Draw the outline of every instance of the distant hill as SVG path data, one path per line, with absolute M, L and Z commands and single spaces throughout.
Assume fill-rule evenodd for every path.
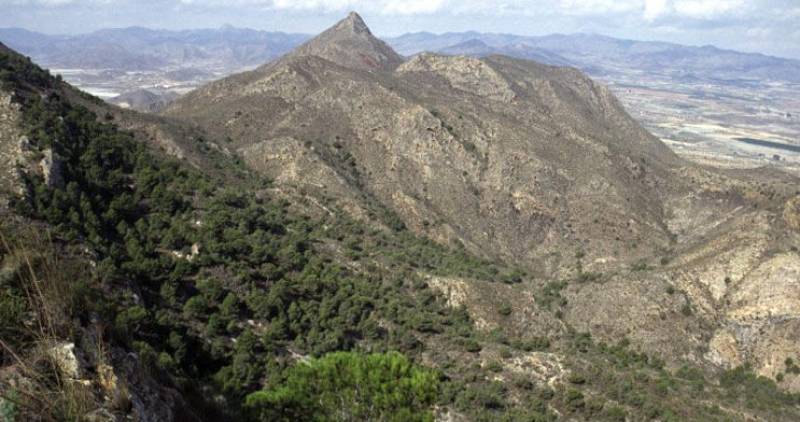
M 502 55 L 534 61 L 545 64 L 560 66 L 574 66 L 572 62 L 562 57 L 547 50 L 529 46 L 524 44 L 510 44 L 500 47 L 493 47 L 478 39 L 472 39 L 437 51 L 440 53 L 451 55 L 463 55 L 477 57 L 484 57 L 492 55 Z

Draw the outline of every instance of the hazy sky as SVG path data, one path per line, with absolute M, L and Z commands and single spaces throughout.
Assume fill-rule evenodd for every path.
M 358 10 L 377 35 L 393 35 L 421 31 L 439 32 L 471 30 L 535 35 L 582 32 L 645 40 L 661 40 L 696 45 L 712 44 L 720 47 L 800 58 L 800 0 L 502 0 L 494 2 L 486 0 L 165 0 L 0 0 L 0 27 L 21 27 L 47 33 L 75 33 L 110 27 L 137 26 L 174 29 L 216 27 L 226 24 L 242 27 L 293 32 L 316 33 L 343 17 L 350 10 Z

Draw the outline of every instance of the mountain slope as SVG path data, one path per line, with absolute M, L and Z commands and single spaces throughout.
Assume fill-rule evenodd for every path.
M 679 182 L 670 186 L 663 180 L 668 168 L 680 163 L 669 149 L 639 127 L 606 89 L 573 70 L 555 68 L 499 57 L 482 60 L 427 55 L 416 57 L 396 68 L 364 68 L 362 61 L 346 59 L 337 63 L 315 54 L 336 49 L 342 43 L 362 43 L 365 32 L 350 32 L 348 42 L 325 34 L 273 64 L 205 86 L 172 104 L 164 114 L 186 119 L 221 137 L 230 136 L 246 161 L 265 168 L 283 168 L 285 173 L 271 175 L 310 185 L 328 184 L 336 193 L 351 192 L 345 197 L 356 198 L 364 191 L 396 211 L 411 228 L 445 242 L 463 242 L 473 250 L 494 251 L 494 256 L 533 261 L 556 250 L 580 249 L 583 241 L 575 232 L 586 227 L 603 215 L 587 215 L 585 195 L 595 195 L 610 222 L 634 221 L 650 233 L 645 240 L 641 228 L 604 227 L 620 233 L 622 243 L 639 237 L 651 247 L 669 240 L 661 222 L 658 196 L 668 189 L 680 189 Z M 307 155 L 326 169 L 327 180 L 301 180 L 306 170 L 316 174 L 302 162 L 272 167 L 263 159 L 300 160 Z M 353 25 L 353 15 L 330 30 L 345 36 L 339 29 Z M 351 54 L 373 55 L 371 48 Z M 340 162 L 345 155 L 352 158 L 352 164 Z M 573 220 L 573 229 L 562 225 Z
M 422 263 L 435 274 L 477 276 L 493 265 L 457 252 L 447 251 L 403 233 L 355 225 L 342 214 L 291 190 L 272 190 L 262 178 L 242 170 L 233 159 L 204 150 L 214 167 L 197 170 L 188 159 L 176 162 L 119 125 L 113 114 L 93 114 L 81 101 L 97 104 L 0 44 L 0 91 L 4 102 L 0 147 L 23 145 L 0 169 L 18 172 L 22 192 L 0 192 L 14 207 L 0 206 L 0 271 L 0 330 L 4 340 L 0 356 L 0 401 L 5 419 L 24 420 L 43 418 L 176 421 L 207 420 L 260 420 L 260 415 L 319 417 L 319 410 L 302 403 L 284 403 L 274 408 L 258 393 L 252 401 L 245 396 L 283 383 L 285 374 L 296 360 L 333 351 L 353 351 L 332 356 L 358 366 L 363 361 L 390 364 L 383 382 L 392 381 L 406 358 L 396 354 L 365 353 L 390 349 L 418 353 L 424 337 L 447 343 L 457 338 L 469 339 L 470 326 L 462 311 L 448 309 L 431 293 L 420 299 L 411 290 L 422 289 L 422 279 L 408 263 Z M 436 397 L 429 392 L 415 401 L 416 388 L 438 391 L 439 376 L 425 371 L 411 391 L 398 389 L 390 396 L 392 411 L 425 416 Z M 366 248 L 384 250 L 382 254 L 360 257 Z M 371 405 L 371 411 L 384 415 L 388 410 Z M 375 388 L 376 401 L 387 391 Z M 119 111 L 103 105 L 98 111 Z M 137 114 L 124 113 L 130 122 Z
M 421 54 L 396 67 L 364 69 L 362 62 L 346 60 L 335 63 L 313 53 L 326 50 L 327 36 L 310 41 L 315 50 L 299 49 L 275 63 L 210 84 L 173 103 L 164 114 L 200 126 L 217 137 L 232 139 L 232 145 L 250 167 L 286 186 L 296 187 L 315 197 L 329 199 L 361 220 L 370 221 L 375 204 L 390 209 L 414 233 L 489 258 L 517 264 L 544 280 L 574 280 L 563 294 L 571 299 L 558 311 L 571 326 L 579 326 L 610 342 L 626 335 L 638 345 L 673 361 L 687 359 L 725 367 L 750 361 L 762 375 L 775 376 L 783 370 L 771 363 L 790 357 L 788 349 L 765 345 L 794 341 L 781 326 L 798 324 L 800 314 L 786 310 L 778 320 L 771 317 L 754 287 L 777 283 L 794 292 L 789 261 L 772 260 L 777 252 L 796 257 L 797 230 L 788 229 L 782 213 L 795 195 L 793 177 L 766 171 L 718 172 L 682 161 L 630 117 L 606 88 L 577 71 L 494 55 L 482 59 Z M 506 299 L 526 309 L 531 303 L 524 291 L 537 298 L 544 282 L 518 288 L 520 295 Z M 732 341 L 726 332 L 743 324 L 771 329 L 749 329 Z M 469 296 L 479 313 L 501 304 Z M 518 317 L 518 330 L 536 322 L 536 317 Z M 604 282 L 602 301 L 591 286 Z M 748 351 L 763 347 L 771 352 L 754 355 Z M 335 27 L 350 27 L 353 15 Z M 364 32 L 348 35 L 363 43 Z M 776 278 L 756 276 L 762 272 L 781 275 Z M 679 298 L 662 292 L 681 292 Z

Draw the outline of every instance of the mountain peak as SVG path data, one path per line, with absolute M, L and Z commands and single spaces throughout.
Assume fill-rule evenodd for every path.
M 309 55 L 321 57 L 347 68 L 372 71 L 379 70 L 387 71 L 392 70 L 403 62 L 403 58 L 382 41 L 374 36 L 359 14 L 351 12 L 347 17 L 319 35 L 296 49 L 291 56 L 304 56 Z
M 347 17 L 339 22 L 333 27 L 339 30 L 351 31 L 356 34 L 366 33 L 367 34 L 372 35 L 368 27 L 360 15 L 354 11 L 349 13 Z

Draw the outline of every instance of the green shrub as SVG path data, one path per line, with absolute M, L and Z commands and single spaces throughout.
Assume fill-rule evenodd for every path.
M 479 342 L 471 338 L 466 338 L 468 339 L 462 339 L 461 342 L 464 348 L 467 352 L 476 353 L 481 351 L 482 347 Z
M 438 376 L 435 372 L 415 366 L 405 357 L 398 353 L 364 355 L 347 352 L 338 352 L 304 363 L 299 363 L 289 368 L 284 375 L 286 380 L 273 388 L 248 395 L 245 401 L 246 409 L 263 421 L 290 420 L 317 420 L 321 421 L 350 420 L 425 421 L 434 421 L 431 409 L 438 392 Z
M 567 283 L 565 282 L 552 281 L 547 283 L 535 298 L 536 304 L 547 309 L 551 309 L 551 305 L 555 304 L 561 307 L 565 306 L 567 304 L 567 300 L 561 296 L 561 291 L 567 287 Z
M 601 282 L 603 278 L 603 274 L 598 272 L 585 272 L 581 271 L 578 275 L 576 281 L 580 283 L 596 283 Z
M 140 306 L 133 306 L 124 310 L 118 314 L 115 320 L 115 328 L 121 333 L 122 337 L 127 337 L 142 330 L 147 322 L 148 318 L 148 313 L 146 309 Z
M 524 351 L 529 352 L 548 349 L 550 346 L 550 342 L 548 338 L 542 337 L 534 337 L 532 338 L 515 340 L 511 342 L 511 346 L 516 349 Z
M 574 389 L 568 389 L 565 396 L 565 403 L 568 409 L 573 412 L 578 411 L 584 408 L 586 404 L 583 393 L 578 390 Z
M 198 295 L 191 298 L 184 304 L 183 308 L 184 314 L 188 317 L 200 317 L 206 314 L 208 306 L 206 299 L 202 296 Z
M 500 382 L 475 384 L 470 386 L 461 392 L 456 400 L 457 407 L 463 410 L 478 408 L 493 410 L 500 410 L 506 408 L 507 404 L 505 398 L 506 392 L 506 387 Z
M 494 360 L 487 362 L 485 368 L 490 371 L 493 372 L 497 373 L 498 372 L 502 372 L 503 368 L 503 364 L 498 361 Z

